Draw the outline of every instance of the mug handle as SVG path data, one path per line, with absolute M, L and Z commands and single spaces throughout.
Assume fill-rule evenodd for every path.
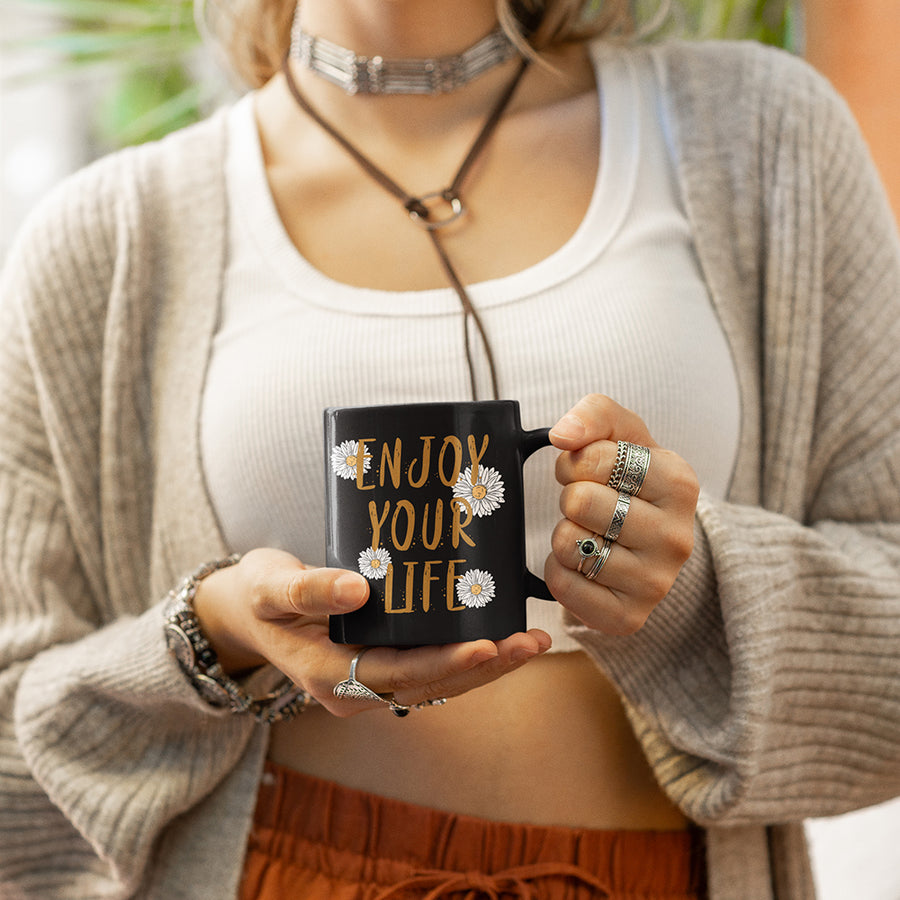
M 521 447 L 523 464 L 535 451 L 551 444 L 549 437 L 549 427 L 527 431 L 523 431 L 521 437 Z M 525 579 L 525 587 L 528 596 L 551 601 L 555 601 L 546 584 L 543 580 L 526 568 Z

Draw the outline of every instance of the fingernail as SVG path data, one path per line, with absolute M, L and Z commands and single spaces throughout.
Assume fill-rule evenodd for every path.
M 367 585 L 363 577 L 350 573 L 338 577 L 334 582 L 332 597 L 334 604 L 337 608 L 350 610 L 358 608 L 365 600 L 367 592 Z
M 585 426 L 581 419 L 574 415 L 570 414 L 565 414 L 553 427 L 550 432 L 550 435 L 569 440 L 576 440 L 582 438 L 585 433 Z
M 471 658 L 473 666 L 495 658 L 498 654 L 496 648 L 492 650 L 486 648 L 477 650 L 473 653 Z
M 537 651 L 527 648 L 517 648 L 511 652 L 511 659 L 516 662 L 527 660 L 537 655 Z

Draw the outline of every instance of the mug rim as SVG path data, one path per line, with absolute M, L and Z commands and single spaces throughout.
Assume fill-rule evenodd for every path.
M 497 407 L 506 406 L 519 406 L 519 401 L 514 399 L 492 399 L 488 400 L 436 401 L 419 401 L 407 403 L 380 404 L 342 406 L 326 406 L 323 413 L 362 411 L 375 409 L 404 411 L 422 407 L 434 409 L 441 408 L 472 408 L 476 407 L 483 408 L 493 406 Z

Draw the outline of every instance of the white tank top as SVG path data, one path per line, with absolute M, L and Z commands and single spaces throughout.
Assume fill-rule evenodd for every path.
M 491 338 L 503 396 L 520 402 L 525 429 L 549 426 L 585 393 L 602 392 L 641 415 L 658 443 L 681 454 L 697 471 L 703 490 L 715 497 L 725 497 L 737 452 L 740 400 L 732 358 L 700 271 L 677 185 L 659 75 L 645 56 L 636 59 L 626 51 L 597 47 L 594 52 L 601 102 L 601 163 L 588 211 L 574 235 L 556 253 L 521 272 L 467 287 Z M 211 499 L 231 550 L 279 546 L 311 565 L 324 564 L 324 458 L 322 412 L 327 406 L 469 399 L 469 378 L 461 341 L 459 300 L 450 288 L 404 292 L 363 289 L 331 280 L 309 264 L 292 244 L 280 220 L 268 186 L 249 94 L 230 113 L 226 180 L 229 205 L 229 258 L 224 281 L 221 315 L 204 390 L 200 443 Z M 525 468 L 526 538 L 529 568 L 540 575 L 559 513 L 552 448 L 533 455 Z M 578 647 L 564 632 L 558 605 L 530 598 L 529 626 L 547 629 L 558 652 Z M 485 359 L 477 358 L 479 384 L 489 384 Z

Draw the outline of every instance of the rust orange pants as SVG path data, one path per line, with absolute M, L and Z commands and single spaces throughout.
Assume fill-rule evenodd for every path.
M 268 763 L 262 780 L 239 900 L 502 900 L 702 900 L 704 875 L 702 838 L 695 832 L 600 831 L 501 823 L 428 809 L 350 789 Z

